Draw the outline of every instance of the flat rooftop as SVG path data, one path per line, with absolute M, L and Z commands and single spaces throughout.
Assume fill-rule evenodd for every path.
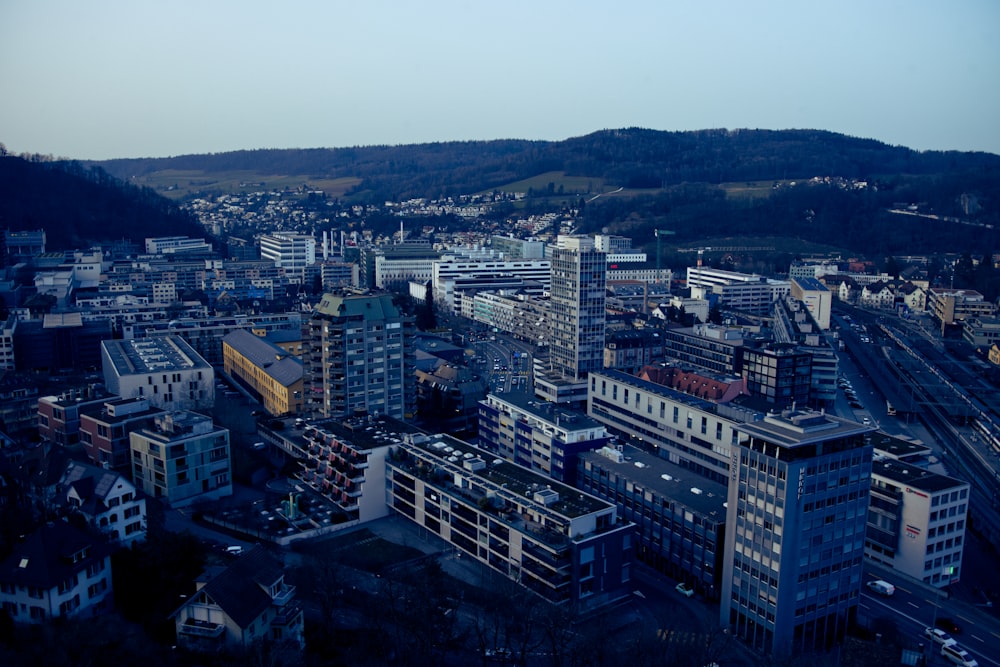
M 622 478 L 682 505 L 699 515 L 723 523 L 726 519 L 728 491 L 725 485 L 720 484 L 653 454 L 630 445 L 622 445 L 622 461 L 618 462 L 602 454 L 600 450 L 579 453 L 579 460 L 616 473 Z
M 904 462 L 890 459 L 881 459 L 873 461 L 871 474 L 883 477 L 908 487 L 931 493 L 935 493 L 955 488 L 968 487 L 968 483 L 936 473 L 927 470 Z
M 876 429 L 872 426 L 865 426 L 857 422 L 832 415 L 827 413 L 808 410 L 787 410 L 779 414 L 769 414 L 762 420 L 746 424 L 740 429 L 752 437 L 759 438 L 776 445 L 784 447 L 795 447 L 823 442 L 852 435 L 869 433 Z
M 515 496 L 521 504 L 537 504 L 552 512 L 571 519 L 607 509 L 613 505 L 605 501 L 522 466 L 503 460 L 484 450 L 445 434 L 437 434 L 410 445 L 436 458 L 442 463 L 460 467 L 465 475 L 478 478 L 488 488 Z M 536 492 L 544 493 L 549 490 L 558 494 L 558 500 L 549 504 L 543 504 L 532 500 Z M 483 461 L 486 466 L 474 471 L 467 469 L 465 463 L 476 459 Z
M 518 393 L 508 393 L 504 395 L 491 394 L 486 401 L 509 405 L 542 421 L 550 423 L 558 428 L 570 431 L 595 429 L 604 427 L 602 423 L 588 416 L 584 412 L 570 409 L 560 404 L 536 399 L 529 395 Z
M 716 403 L 690 395 L 665 385 L 656 383 L 613 369 L 604 369 L 594 374 L 604 375 L 616 381 L 657 395 L 666 397 L 677 403 L 708 412 L 714 412 L 717 407 Z
M 178 336 L 168 336 L 126 340 L 104 340 L 102 344 L 118 376 L 164 372 L 201 368 L 209 369 L 210 365 L 202 359 L 186 341 Z

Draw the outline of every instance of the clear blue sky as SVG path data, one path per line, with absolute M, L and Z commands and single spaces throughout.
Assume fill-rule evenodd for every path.
M 1000 0 L 843 0 L 838 2 L 638 0 L 618 3 L 577 0 L 398 0 L 308 1 L 0 0 L 0 140 L 9 150 L 83 159 L 174 155 L 258 148 L 302 148 L 511 138 L 559 140 L 603 129 L 635 126 L 663 130 L 716 128 L 823 129 L 919 149 L 1000 151 Z

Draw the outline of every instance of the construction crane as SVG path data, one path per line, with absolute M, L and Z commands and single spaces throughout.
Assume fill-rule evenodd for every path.
M 658 229 L 654 232 L 657 242 L 657 278 L 659 279 L 661 268 L 662 270 L 662 253 L 661 238 L 664 236 L 672 236 L 676 232 L 668 230 Z

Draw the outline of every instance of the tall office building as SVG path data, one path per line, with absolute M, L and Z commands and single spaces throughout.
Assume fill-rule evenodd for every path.
M 558 246 L 553 252 L 551 268 L 550 367 L 552 371 L 570 379 L 577 380 L 584 378 L 588 372 L 602 369 L 605 331 L 606 274 L 607 268 L 604 254 L 596 250 L 593 238 L 580 236 L 560 236 Z
M 864 439 L 869 427 L 818 412 L 789 410 L 740 427 L 748 436 L 733 450 L 730 469 L 720 615 L 720 622 L 757 649 L 778 657 L 827 648 L 842 639 L 857 610 L 862 582 L 862 568 L 872 467 L 872 447 Z
M 303 341 L 304 411 L 314 417 L 349 417 L 368 414 L 386 415 L 399 419 L 408 419 L 414 415 L 416 404 L 415 376 L 412 372 L 414 351 L 413 344 L 414 318 L 406 316 L 394 305 L 390 295 L 373 296 L 352 294 L 340 295 L 326 294 L 303 326 Z
M 316 241 L 313 235 L 283 232 L 272 233 L 260 236 L 261 258 L 275 262 L 276 267 L 283 268 L 288 276 L 297 278 L 301 281 L 305 280 L 306 269 L 316 263 Z

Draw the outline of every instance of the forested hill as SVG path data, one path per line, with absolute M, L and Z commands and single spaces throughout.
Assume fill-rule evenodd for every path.
M 418 197 L 436 197 L 486 191 L 549 172 L 564 172 L 566 176 L 593 178 L 607 187 L 661 188 L 683 183 L 710 183 L 811 178 L 817 176 L 872 179 L 900 175 L 924 175 L 984 171 L 995 175 L 1000 168 L 1000 156 L 985 153 L 923 152 L 825 131 L 809 130 L 707 130 L 691 132 L 669 132 L 633 128 L 601 131 L 557 142 L 506 140 L 341 148 L 267 149 L 162 158 L 112 160 L 97 164 L 124 180 L 166 170 L 206 172 L 247 171 L 264 175 L 300 175 L 313 179 L 354 177 L 362 180 L 350 195 L 375 203 Z
M 7 229 L 13 231 L 46 229 L 48 250 L 84 249 L 93 243 L 126 239 L 141 244 L 146 237 L 173 235 L 205 236 L 203 227 L 189 214 L 179 209 L 177 205 L 147 188 L 139 188 L 123 182 L 97 167 L 87 168 L 76 162 L 30 159 L 8 155 L 0 155 L 0 230 Z

